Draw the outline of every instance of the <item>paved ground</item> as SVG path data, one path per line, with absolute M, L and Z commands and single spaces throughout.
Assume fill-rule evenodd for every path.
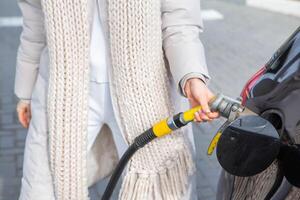
M 226 1 L 203 0 L 202 5 L 203 9 L 214 9 L 220 12 L 224 16 L 224 20 L 216 21 L 205 21 L 205 31 L 202 35 L 202 39 L 205 46 L 209 69 L 212 79 L 210 86 L 215 92 L 222 92 L 233 97 L 238 96 L 243 85 L 246 81 L 260 66 L 264 64 L 276 49 L 299 24 L 299 18 L 279 14 L 243 6 L 224 2 Z M 16 101 L 13 90 L 16 51 L 19 41 L 19 35 L 22 28 L 0 28 L 0 141 L 0 200 L 13 200 L 17 199 L 20 185 L 20 179 L 22 175 L 22 167 L 24 142 L 27 131 L 18 124 L 15 108 Z M 204 200 L 211 200 L 215 198 L 216 186 L 218 176 L 220 168 L 216 160 L 215 155 L 211 157 L 206 157 L 206 149 L 211 138 L 222 121 L 222 119 L 213 123 L 194 126 L 198 155 L 197 154 L 198 174 L 198 183 L 199 199 Z M 16 16 L 20 15 L 15 1 L 5 0 L 0 1 L 0 17 Z
M 202 9 L 214 9 L 220 12 L 224 16 L 224 20 L 218 21 L 208 21 L 204 22 L 205 30 L 202 36 L 202 40 L 206 49 L 206 53 L 210 74 L 212 78 L 210 86 L 215 92 L 220 92 L 233 97 L 237 97 L 245 83 L 253 73 L 257 71 L 269 58 L 272 54 L 279 46 L 299 25 L 299 18 L 293 17 L 258 9 L 230 3 L 226 3 L 226 1 L 220 1 L 202 1 Z M 215 195 L 219 171 L 220 167 L 216 159 L 215 155 L 211 157 L 206 157 L 206 149 L 218 126 L 221 122 L 221 120 L 211 124 L 205 124 L 195 127 L 196 142 L 198 150 L 198 163 L 199 181 L 198 188 L 200 200 L 211 200 L 215 199 Z

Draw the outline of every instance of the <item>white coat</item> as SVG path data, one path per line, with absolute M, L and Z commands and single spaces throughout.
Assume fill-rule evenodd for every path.
M 38 148 L 44 149 L 47 148 L 47 134 L 46 101 L 49 73 L 49 57 L 43 19 L 43 12 L 41 7 L 40 0 L 19 0 L 18 3 L 23 15 L 24 23 L 20 46 L 18 50 L 17 64 L 15 82 L 15 92 L 16 96 L 22 99 L 31 99 L 32 103 L 31 107 L 32 117 L 30 126 L 28 132 L 27 140 L 30 141 L 30 136 L 44 137 L 44 145 L 31 143 L 30 145 L 26 144 L 24 163 L 24 170 L 32 166 L 44 168 L 49 167 L 47 160 L 47 155 L 38 152 Z M 188 100 L 180 94 L 179 84 L 183 77 L 194 75 L 203 75 L 207 78 L 209 78 L 205 61 L 203 46 L 199 38 L 199 34 L 203 28 L 200 9 L 199 0 L 162 0 L 162 18 L 163 46 L 173 79 L 173 88 L 172 95 L 176 102 L 176 112 L 184 111 L 189 108 Z M 118 160 L 117 151 L 112 136 L 111 131 L 107 126 L 103 126 L 88 156 L 88 183 L 90 185 L 110 174 Z M 107 38 L 108 35 L 107 20 L 107 5 L 105 0 L 100 0 L 100 11 L 102 23 Z M 89 16 L 90 30 L 92 27 L 93 14 L 95 7 L 95 1 L 90 0 L 89 3 Z M 185 130 L 187 137 L 193 142 L 192 128 L 190 124 Z M 115 92 L 111 90 L 112 102 L 115 109 Z M 40 163 L 35 163 L 30 157 L 38 156 Z M 120 120 L 116 109 L 115 112 L 116 117 L 118 124 Z M 45 177 L 33 175 L 34 179 L 42 179 Z M 42 195 L 44 191 L 34 190 Z M 110 78 L 112 72 L 109 70 Z

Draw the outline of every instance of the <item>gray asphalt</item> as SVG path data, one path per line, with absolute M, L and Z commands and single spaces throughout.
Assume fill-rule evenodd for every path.
M 248 78 L 264 64 L 279 46 L 299 25 L 299 18 L 234 4 L 224 1 L 202 0 L 202 9 L 214 9 L 220 12 L 224 16 L 224 20 L 214 21 L 204 21 L 205 30 L 201 37 L 205 47 L 210 74 L 212 79 L 208 86 L 215 92 L 220 92 L 233 97 L 237 97 Z M 0 200 L 16 200 L 19 193 L 22 169 L 24 142 L 27 130 L 21 127 L 18 122 L 15 110 L 16 102 L 16 98 L 13 93 L 16 54 L 21 31 L 21 27 L 0 27 L 0 142 Z M 215 155 L 210 157 L 206 156 L 206 150 L 210 141 L 217 129 L 223 121 L 221 119 L 214 122 L 200 125 L 194 125 L 195 138 L 197 151 L 198 181 L 199 200 L 211 200 L 215 199 L 216 187 L 220 168 Z M 15 1 L 7 0 L 0 0 L 0 17 L 20 16 L 19 10 Z
M 245 83 L 260 67 L 264 65 L 276 50 L 299 25 L 299 18 L 250 7 L 239 4 L 229 3 L 225 0 L 220 1 L 210 0 L 202 1 L 202 9 L 213 9 L 218 11 L 224 16 L 224 20 L 216 21 L 204 21 L 205 29 L 201 37 L 205 47 L 207 60 L 210 74 L 212 78 L 209 87 L 216 93 L 220 92 L 231 97 L 238 97 Z M 223 120 L 219 120 L 210 124 L 205 124 L 194 126 L 195 130 L 195 137 L 198 156 L 197 162 L 198 166 L 198 182 L 199 200 L 211 200 L 215 199 L 218 177 L 220 168 L 215 155 L 208 157 L 206 153 L 207 148 L 211 139 L 216 132 Z

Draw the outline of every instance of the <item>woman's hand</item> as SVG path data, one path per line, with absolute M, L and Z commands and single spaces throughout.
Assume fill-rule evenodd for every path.
M 199 105 L 201 105 L 202 109 L 195 113 L 195 120 L 193 121 L 199 122 L 203 122 L 210 121 L 220 116 L 218 112 L 211 112 L 211 111 L 208 104 L 209 100 L 213 98 L 214 94 L 209 90 L 203 81 L 199 78 L 191 78 L 187 80 L 185 85 L 184 88 L 186 95 L 190 103 L 191 107 L 195 107 Z
M 18 116 L 19 121 L 24 128 L 28 128 L 29 126 L 29 125 L 31 118 L 31 110 L 30 103 L 25 102 L 21 100 L 20 100 L 17 105 L 16 110 L 17 110 Z

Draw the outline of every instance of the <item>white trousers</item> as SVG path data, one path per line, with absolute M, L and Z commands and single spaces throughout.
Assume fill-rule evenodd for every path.
M 97 134 L 105 122 L 111 128 L 113 136 L 117 149 L 119 157 L 120 158 L 129 146 L 125 142 L 122 136 L 119 128 L 117 124 L 113 110 L 112 105 L 109 87 L 109 83 L 99 83 L 90 81 L 90 90 L 89 109 L 88 142 L 88 148 L 90 149 L 97 136 Z M 183 200 L 197 200 L 196 183 L 196 174 L 190 179 L 190 186 Z M 104 188 L 102 187 L 106 184 L 105 180 L 104 182 L 99 182 L 93 186 L 90 190 L 92 200 L 95 199 L 100 199 L 102 193 Z M 116 200 L 118 195 L 118 191 L 117 190 L 112 199 Z M 120 183 L 116 189 L 118 190 L 120 186 Z M 119 179 L 119 184 L 121 181 Z
M 106 83 L 101 83 L 90 81 L 89 109 L 88 116 L 88 150 L 90 150 L 99 132 L 104 124 L 108 125 L 112 132 L 113 138 L 117 148 L 119 159 L 121 157 L 128 147 L 122 136 L 119 128 L 114 114 L 112 105 L 110 92 L 109 87 L 109 83 L 105 82 Z M 104 189 L 108 182 L 108 180 L 103 180 L 93 185 L 89 190 L 91 200 L 101 199 Z M 119 182 L 111 199 L 117 199 L 118 193 L 120 187 L 121 179 Z
M 109 126 L 112 131 L 113 136 L 117 149 L 119 157 L 122 156 L 128 147 L 124 140 L 116 121 L 112 105 L 110 92 L 109 87 L 109 83 L 107 82 L 101 83 L 90 81 L 89 105 L 88 120 L 88 151 L 90 150 L 100 130 L 105 123 Z
M 44 79 L 39 75 L 36 82 L 35 87 L 33 91 L 31 105 L 32 116 L 29 127 L 26 139 L 25 146 L 23 168 L 23 175 L 19 200 L 55 200 L 53 189 L 53 184 L 50 172 L 50 168 L 48 156 L 48 143 L 46 117 L 46 107 L 45 102 L 47 85 Z M 109 126 L 112 131 L 113 137 L 118 151 L 119 157 L 126 151 L 127 145 L 122 136 L 114 115 L 108 83 L 99 83 L 90 81 L 88 128 L 88 148 L 91 148 L 100 130 L 105 123 Z M 194 175 L 189 182 L 189 186 L 188 191 L 182 200 L 197 200 L 196 181 L 196 175 Z M 101 180 L 89 189 L 90 195 L 92 200 L 100 199 L 103 189 L 106 184 Z M 116 200 L 117 194 L 111 199 Z

